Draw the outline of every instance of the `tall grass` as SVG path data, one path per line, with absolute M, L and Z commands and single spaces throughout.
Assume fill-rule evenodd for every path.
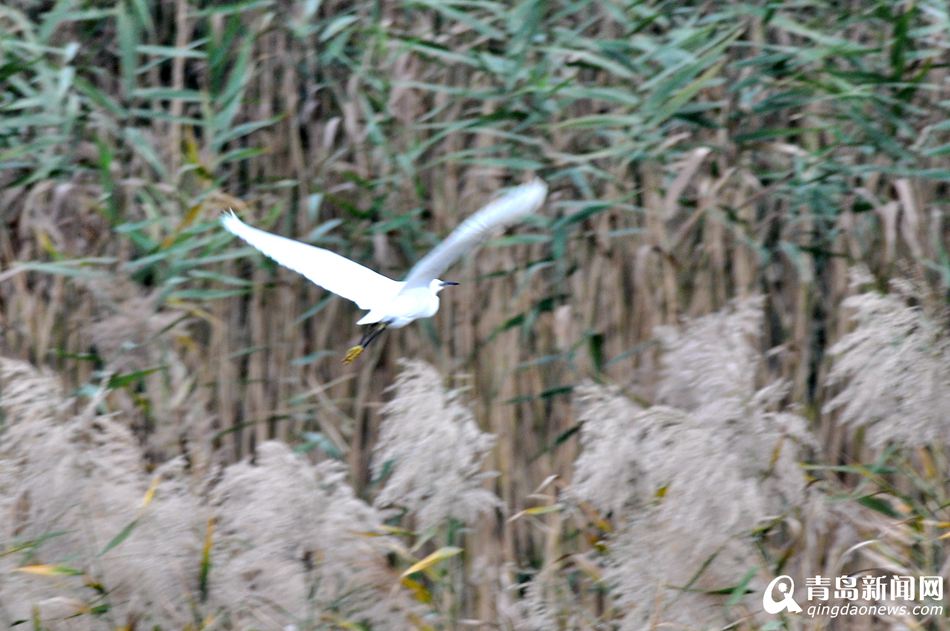
M 220 3 L 8 2 L 0 10 L 0 352 L 54 369 L 88 414 L 118 413 L 153 468 L 182 455 L 196 480 L 251 455 L 268 440 L 279 439 L 318 459 L 343 460 L 358 496 L 376 498 L 386 482 L 373 455 L 401 357 L 422 358 L 464 387 L 480 432 L 496 437 L 485 468 L 500 473 L 489 486 L 504 508 L 463 530 L 460 523 L 410 538 L 399 572 L 431 552 L 462 546 L 467 552 L 402 578 L 442 621 L 478 618 L 516 626 L 531 618 L 524 602 L 565 628 L 619 624 L 631 603 L 613 600 L 600 561 L 611 562 L 609 538 L 647 527 L 601 511 L 585 496 L 572 514 L 563 502 L 592 415 L 571 403 L 588 380 L 614 385 L 644 410 L 659 402 L 713 417 L 722 398 L 695 403 L 696 386 L 734 373 L 695 370 L 709 347 L 688 345 L 672 369 L 657 329 L 724 310 L 733 298 L 763 297 L 752 370 L 738 375 L 755 389 L 782 382 L 768 411 L 794 411 L 807 420 L 815 445 L 801 455 L 821 492 L 855 523 L 856 536 L 835 538 L 816 516 L 797 539 L 771 529 L 761 535 L 807 551 L 806 569 L 835 569 L 841 542 L 877 538 L 891 568 L 945 573 L 939 525 L 947 521 L 943 434 L 927 425 L 927 441 L 912 441 L 920 421 L 895 414 L 942 402 L 945 354 L 915 349 L 886 365 L 928 374 L 938 395 L 902 406 L 854 389 L 878 411 L 847 405 L 848 385 L 882 379 L 854 351 L 880 337 L 865 325 L 875 296 L 842 306 L 847 297 L 909 278 L 914 292 L 885 300 L 910 337 L 943 349 L 950 270 L 947 182 L 949 14 L 943 2 L 761 3 L 594 2 Z M 544 216 L 499 239 L 452 271 L 461 286 L 445 293 L 438 317 L 392 334 L 352 369 L 340 365 L 340 354 L 357 335 L 355 309 L 240 247 L 215 224 L 220 209 L 231 206 L 256 225 L 323 245 L 396 277 L 500 186 L 524 180 L 537 173 L 552 185 Z M 577 599 L 573 613 L 544 609 L 544 596 Z M 881 434 L 875 415 L 900 424 L 907 431 Z M 867 269 L 866 285 L 852 285 L 849 269 Z M 778 571 L 783 557 L 773 548 L 765 566 Z M 857 324 L 870 342 L 846 336 Z

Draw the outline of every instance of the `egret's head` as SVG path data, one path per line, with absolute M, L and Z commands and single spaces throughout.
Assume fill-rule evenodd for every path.
M 443 281 L 439 279 L 433 279 L 430 284 L 430 289 L 433 293 L 437 295 L 442 289 L 448 286 L 452 286 L 460 284 L 458 282 L 450 281 Z

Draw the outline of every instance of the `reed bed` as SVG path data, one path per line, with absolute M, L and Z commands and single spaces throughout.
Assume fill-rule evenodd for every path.
M 874 567 L 898 573 L 946 576 L 949 281 L 950 15 L 941 1 L 827 3 L 499 2 L 50 2 L 19 0 L 0 6 L 0 354 L 8 358 L 0 388 L 5 466 L 0 503 L 9 511 L 0 539 L 9 568 L 37 567 L 27 584 L 0 578 L 0 615 L 21 616 L 13 602 L 21 593 L 74 614 L 61 628 L 278 628 L 664 628 L 948 628 L 947 617 L 826 619 L 763 618 L 761 587 L 779 572 L 801 577 Z M 256 255 L 219 229 L 219 211 L 231 206 L 251 224 L 327 247 L 396 277 L 500 188 L 535 175 L 552 187 L 544 211 L 457 266 L 437 317 L 391 333 L 351 368 L 339 361 L 358 334 L 354 307 Z M 18 476 L 43 474 L 44 436 L 56 435 L 46 456 L 65 458 L 98 432 L 119 441 L 123 471 L 88 475 L 90 487 L 37 502 Z M 170 528 L 176 510 L 194 518 L 160 554 L 182 564 L 174 582 L 141 540 Z M 56 521 L 56 505 L 70 498 L 115 516 Z M 232 494 L 256 498 L 288 546 L 268 549 L 268 521 Z M 155 514 L 134 511 L 155 478 Z M 27 615 L 35 629 L 54 625 L 39 607 Z M 139 591 L 119 588 L 141 572 L 151 578 Z M 316 493 L 275 493 L 291 479 Z M 10 445 L 28 445 L 35 460 L 21 461 Z M 103 483 L 122 490 L 114 497 L 96 497 Z M 308 525 L 339 547 L 332 556 Z M 268 592 L 284 582 L 300 592 Z

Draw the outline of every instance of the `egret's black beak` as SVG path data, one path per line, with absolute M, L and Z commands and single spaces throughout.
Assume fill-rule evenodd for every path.
M 442 281 L 441 285 L 442 287 L 451 286 L 455 286 L 460 284 L 459 282 L 451 281 Z

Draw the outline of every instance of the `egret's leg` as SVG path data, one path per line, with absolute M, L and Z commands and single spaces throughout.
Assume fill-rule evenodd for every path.
M 343 361 L 344 364 L 350 364 L 361 355 L 365 348 L 387 328 L 388 322 L 380 322 L 369 326 L 363 335 L 359 344 L 350 348 L 345 355 Z
M 361 344 L 365 349 L 371 342 L 381 335 L 387 328 L 389 323 L 387 322 L 380 322 L 372 329 L 365 334 Z

